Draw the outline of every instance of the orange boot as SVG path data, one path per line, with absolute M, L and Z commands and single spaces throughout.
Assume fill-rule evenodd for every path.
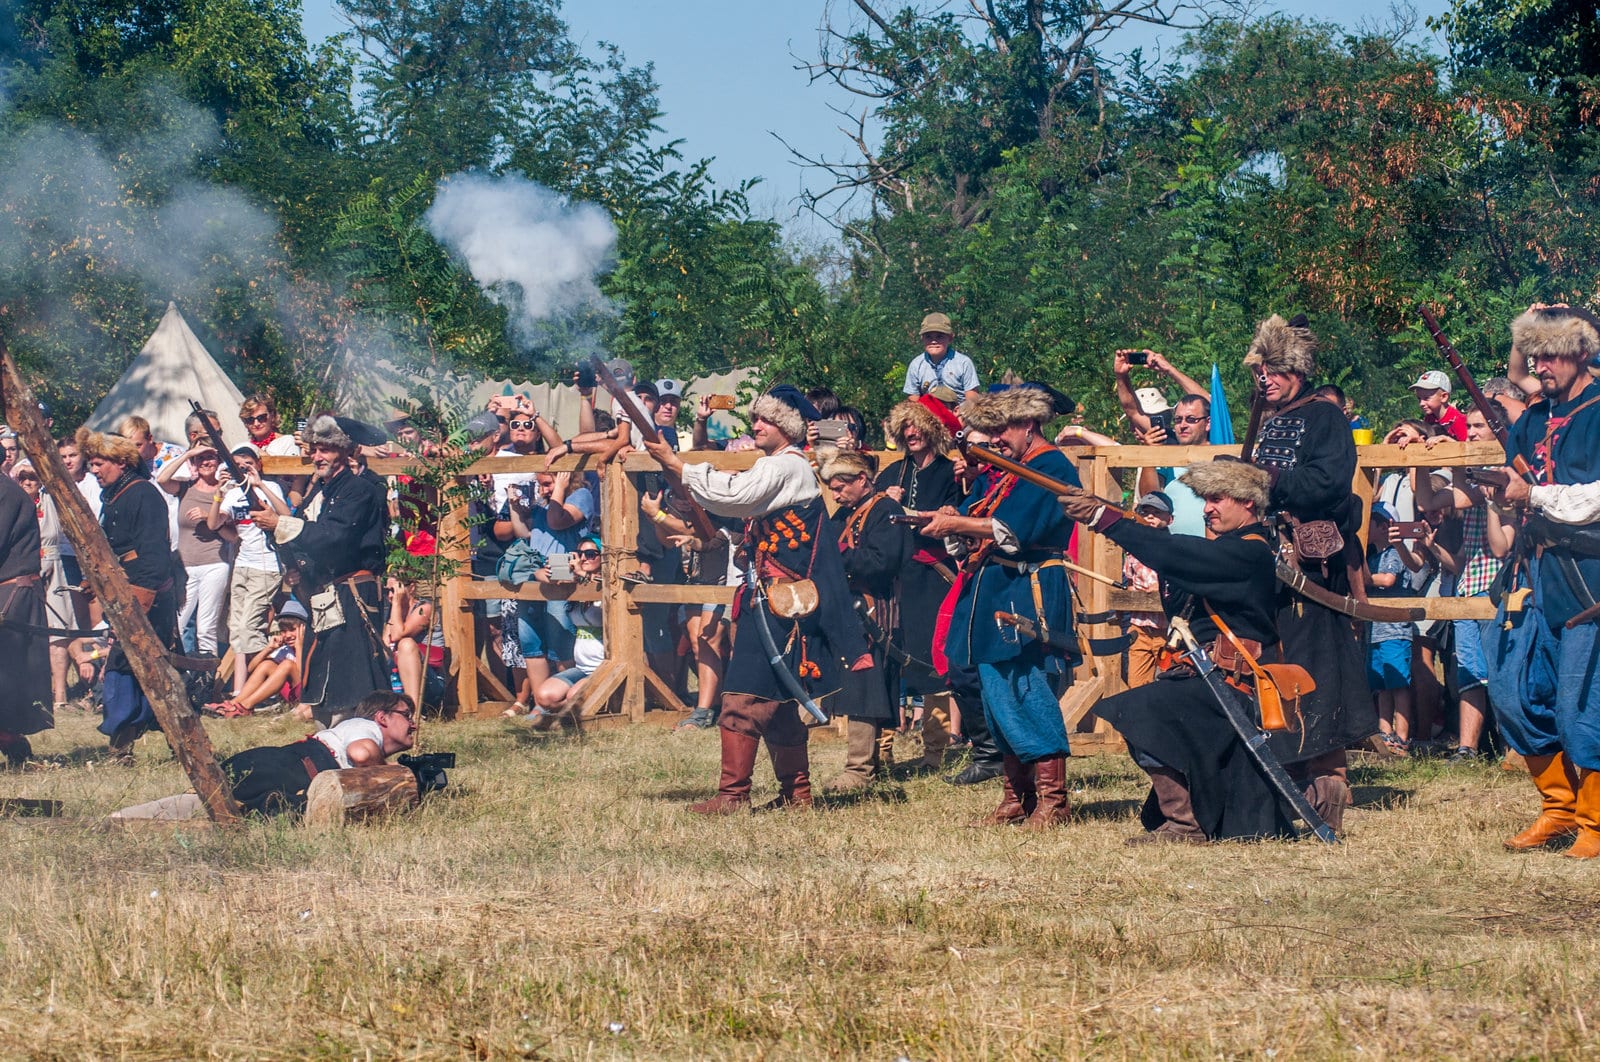
M 1559 752 L 1553 755 L 1529 756 L 1524 759 L 1542 798 L 1541 812 L 1527 829 L 1502 843 L 1509 851 L 1524 851 L 1539 848 L 1579 832 L 1575 814 L 1575 777 L 1565 756 Z
M 718 792 L 710 799 L 689 806 L 687 810 L 695 814 L 716 816 L 732 814 L 747 809 L 750 803 L 751 777 L 759 748 L 759 739 L 724 728 L 720 729 L 721 745 L 721 768 Z
M 1577 835 L 1573 845 L 1564 853 L 1567 858 L 1586 859 L 1600 857 L 1600 771 L 1580 769 L 1576 800 L 1576 813 Z
M 1003 758 L 1002 778 L 1003 782 L 1003 793 L 1001 803 L 987 816 L 977 821 L 974 825 L 1008 825 L 1022 823 L 1034 812 L 1038 803 L 1038 798 L 1032 765 L 1024 764 L 1014 755 L 1006 754 Z

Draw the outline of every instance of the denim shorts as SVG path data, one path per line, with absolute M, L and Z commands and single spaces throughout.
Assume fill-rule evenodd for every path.
M 1453 622 L 1454 638 L 1454 663 L 1457 688 L 1460 693 L 1486 686 L 1488 678 L 1488 665 L 1483 646 L 1481 620 L 1457 620 Z
M 1411 684 L 1411 665 L 1412 645 L 1409 639 L 1394 639 L 1374 643 L 1370 646 L 1368 677 L 1370 687 L 1375 691 L 1407 689 Z
M 573 636 L 558 619 L 549 612 L 545 603 L 536 601 L 522 602 L 518 612 L 518 640 L 524 660 L 542 658 L 556 662 L 571 659 Z
M 574 685 L 588 677 L 590 673 L 581 667 L 573 667 L 561 671 L 551 677 L 552 679 L 561 681 L 570 686 Z

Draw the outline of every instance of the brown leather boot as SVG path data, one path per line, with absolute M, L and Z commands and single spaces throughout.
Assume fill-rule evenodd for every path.
M 1580 769 L 1575 805 L 1575 816 L 1577 827 L 1577 835 L 1572 845 L 1564 854 L 1567 858 L 1582 859 L 1592 859 L 1600 856 L 1600 771 Z
M 1067 824 L 1071 819 L 1066 777 L 1066 756 L 1055 756 L 1035 762 L 1032 766 L 1037 796 L 1036 805 L 1024 824 L 1026 829 L 1039 830 Z
M 690 805 L 687 810 L 699 815 L 727 815 L 746 809 L 750 802 L 751 777 L 759 748 L 759 739 L 724 727 L 720 729 L 721 743 L 721 773 L 717 794 L 708 800 Z
M 1168 768 L 1147 768 L 1159 808 L 1166 821 L 1154 831 L 1128 839 L 1125 843 L 1131 845 L 1170 843 L 1205 844 L 1210 842 L 1194 816 L 1191 798 L 1186 779 L 1181 772 Z
M 844 769 L 823 786 L 824 792 L 830 794 L 843 794 L 864 788 L 870 785 L 877 771 L 878 755 L 879 725 L 875 722 L 850 718 L 847 722 L 847 749 Z
M 1328 826 L 1336 833 L 1341 833 L 1345 809 L 1351 804 L 1351 790 L 1341 770 L 1337 773 L 1320 774 L 1313 777 L 1304 790 L 1307 801 Z
M 924 770 L 935 771 L 942 769 L 946 752 L 950 742 L 950 704 L 951 698 L 949 694 L 925 695 L 922 728 L 924 754 L 921 765 Z
M 808 808 L 812 806 L 812 796 L 809 777 L 808 745 L 778 746 L 769 744 L 768 749 L 773 769 L 780 786 L 780 795 L 763 806 L 758 810 L 767 811 L 788 808 Z
M 999 805 L 987 816 L 977 821 L 974 825 L 1006 825 L 1022 823 L 1034 811 L 1038 801 L 1031 765 L 1025 765 L 1014 755 L 1006 754 L 1002 761 L 1003 796 Z
M 1566 756 L 1559 752 L 1553 755 L 1529 756 L 1524 758 L 1530 774 L 1542 798 L 1540 813 L 1529 827 L 1502 843 L 1507 850 L 1524 851 L 1540 848 L 1578 833 L 1579 827 L 1576 818 L 1576 777 Z

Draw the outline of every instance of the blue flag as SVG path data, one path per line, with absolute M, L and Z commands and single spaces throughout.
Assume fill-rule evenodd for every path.
M 1213 445 L 1230 445 L 1236 442 L 1225 392 L 1217 365 L 1213 363 L 1211 376 L 1210 391 L 1211 412 L 1209 442 Z

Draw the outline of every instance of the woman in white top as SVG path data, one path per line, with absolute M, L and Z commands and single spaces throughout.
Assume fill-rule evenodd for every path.
M 535 690 L 535 707 L 531 718 L 536 729 L 545 729 L 577 707 L 587 681 L 605 658 L 601 621 L 602 609 L 598 602 L 569 602 L 565 603 L 564 623 L 574 634 L 573 665 L 542 682 Z M 602 562 L 602 545 L 597 535 L 585 535 L 572 555 L 575 580 L 580 584 L 598 580 Z

